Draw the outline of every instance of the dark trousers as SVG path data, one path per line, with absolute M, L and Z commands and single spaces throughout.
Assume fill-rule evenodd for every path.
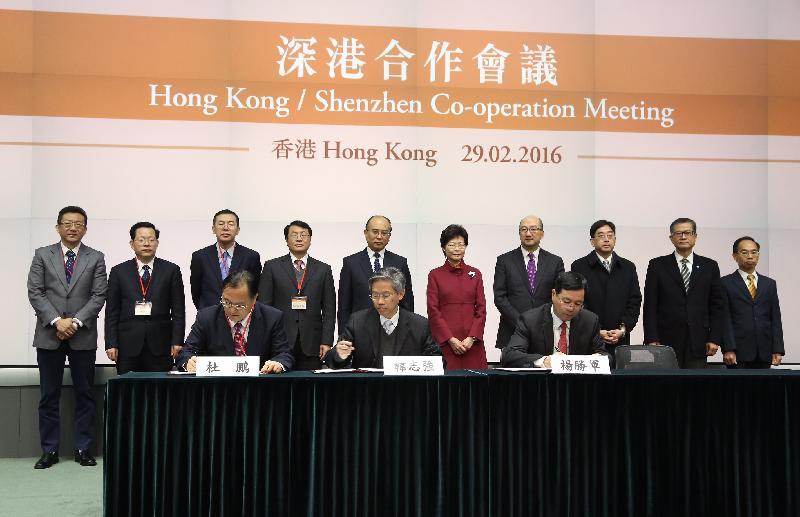
M 174 364 L 172 357 L 168 353 L 165 355 L 154 355 L 147 344 L 148 343 L 144 343 L 139 354 L 132 357 L 123 355 L 119 353 L 116 366 L 119 375 L 133 371 L 144 372 L 167 372 L 171 370 Z
M 298 332 L 298 334 L 293 348 L 294 362 L 293 370 L 304 370 L 308 371 L 320 369 L 322 368 L 322 363 L 318 355 L 310 356 L 305 355 L 300 344 L 300 337 Z
M 40 377 L 39 428 L 41 445 L 43 452 L 58 452 L 60 436 L 60 400 L 65 361 L 68 357 L 75 399 L 75 448 L 85 450 L 90 449 L 93 432 L 95 409 L 95 402 L 92 390 L 94 378 L 96 350 L 74 350 L 70 348 L 68 342 L 64 340 L 56 350 L 37 349 L 37 359 Z
M 737 361 L 737 364 L 733 365 L 727 365 L 727 369 L 769 369 L 771 366 L 771 361 L 763 362 L 757 359 L 753 361 Z
M 696 357 L 692 354 L 690 344 L 687 342 L 682 344 L 682 346 L 674 346 L 673 348 L 675 352 L 679 367 L 682 369 L 701 369 L 706 368 L 707 356 Z

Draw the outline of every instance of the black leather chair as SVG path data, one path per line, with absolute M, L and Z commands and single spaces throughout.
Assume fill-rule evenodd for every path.
M 678 364 L 677 359 L 674 351 L 672 347 L 659 345 L 621 345 L 616 347 L 615 354 L 616 369 L 678 369 Z

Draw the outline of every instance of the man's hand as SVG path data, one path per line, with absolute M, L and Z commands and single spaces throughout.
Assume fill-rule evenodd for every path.
M 355 349 L 351 341 L 340 341 L 335 346 L 338 357 L 343 360 L 347 359 L 352 353 Z
M 284 369 L 281 363 L 271 360 L 267 360 L 261 368 L 260 373 L 264 374 L 283 373 Z
M 65 318 L 61 318 L 55 322 L 56 331 L 58 339 L 63 340 L 67 339 L 71 337 L 76 333 L 78 326 L 76 322 L 71 319 Z
M 707 342 L 706 345 L 706 356 L 712 356 L 716 354 L 719 348 L 720 347 L 716 344 L 711 342 Z
M 194 373 L 196 372 L 196 368 L 197 358 L 196 356 L 191 356 L 186 365 L 186 371 L 189 372 Z
M 723 360 L 724 364 L 729 365 L 736 365 L 737 363 L 737 359 L 736 352 L 734 351 L 730 351 L 728 352 L 724 352 L 723 355 Z
M 109 359 L 114 362 L 117 362 L 118 356 L 118 348 L 116 347 L 112 347 L 107 349 L 106 350 L 106 354 Z
M 171 348 L 170 354 L 173 360 L 177 359 L 179 355 L 182 350 L 182 345 L 172 345 Z
M 782 355 L 779 353 L 773 353 L 772 356 L 772 364 L 773 366 L 777 366 L 781 364 L 782 360 Z
M 326 355 L 331 348 L 331 346 L 326 344 L 321 344 L 319 348 L 319 356 L 320 360 L 323 360 L 325 355 Z

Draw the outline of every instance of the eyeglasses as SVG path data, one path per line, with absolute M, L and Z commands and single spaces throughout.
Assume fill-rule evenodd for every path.
M 567 299 L 565 299 L 559 296 L 557 296 L 557 297 L 561 304 L 567 307 L 572 306 L 579 309 L 583 306 L 584 302 L 582 301 L 575 301 Z
M 457 249 L 465 249 L 467 244 L 463 243 L 449 243 L 444 246 L 448 249 L 452 250 Z
M 71 221 L 62 221 L 58 223 L 60 224 L 59 225 L 66 229 L 73 228 L 80 230 L 85 228 L 86 224 L 81 222 Z
M 305 239 L 309 237 L 309 233 L 305 232 L 298 233 L 296 232 L 291 232 L 293 233 L 289 233 L 289 238 L 294 239 L 300 238 L 301 239 Z
M 741 250 L 737 252 L 739 253 L 738 254 L 745 257 L 750 256 L 756 257 L 760 254 L 759 250 L 751 250 L 753 251 L 747 250 Z
M 242 310 L 246 309 L 248 305 L 244 304 L 235 304 L 224 299 L 220 299 L 220 305 L 222 305 L 224 309 Z
M 237 222 L 231 221 L 226 222 L 220 221 L 215 224 L 216 227 L 221 229 L 234 228 L 237 226 Z
M 391 231 L 372 229 L 373 230 L 369 230 L 369 231 L 372 235 L 377 237 L 379 235 L 383 237 L 386 237 L 391 235 Z
M 543 229 L 543 228 L 535 226 L 533 227 L 519 227 L 519 233 L 522 234 L 530 233 L 532 234 L 536 232 L 544 230 Z
M 607 233 L 600 233 L 596 234 L 594 238 L 597 239 L 607 239 L 605 238 L 611 239 L 615 238 L 615 233 L 611 232 Z
M 149 244 L 153 244 L 157 242 L 157 239 L 153 238 L 146 239 L 142 238 L 138 238 L 133 241 L 140 245 Z
M 695 231 L 676 231 L 671 233 L 671 236 L 676 237 L 689 237 L 695 235 Z
M 381 299 L 386 300 L 387 300 L 394 294 L 389 292 L 385 292 L 383 293 L 370 293 L 369 297 L 374 301 L 377 301 Z

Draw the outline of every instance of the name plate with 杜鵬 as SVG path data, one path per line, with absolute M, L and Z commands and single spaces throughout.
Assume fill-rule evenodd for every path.
M 444 368 L 441 356 L 384 356 L 383 361 L 384 371 L 384 375 L 399 376 L 429 376 L 444 375 Z
M 610 374 L 610 367 L 608 357 L 604 355 L 553 355 L 551 358 L 551 372 L 555 374 Z
M 231 376 L 258 377 L 260 370 L 260 356 L 198 356 L 196 364 L 196 376 Z

